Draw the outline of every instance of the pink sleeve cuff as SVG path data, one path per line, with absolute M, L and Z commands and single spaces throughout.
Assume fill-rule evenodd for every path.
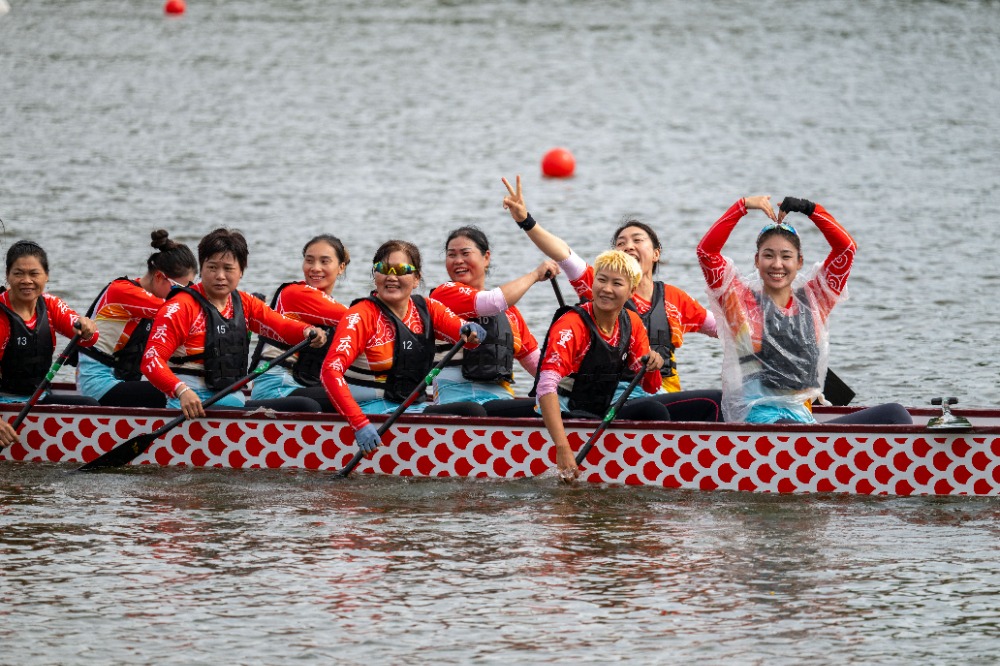
M 556 392 L 559 382 L 562 378 L 557 372 L 550 370 L 543 370 L 539 375 L 536 391 L 536 397 L 539 398 L 545 395 Z
M 537 373 L 537 369 L 540 358 L 540 349 L 536 349 L 520 360 L 519 361 L 522 366 L 529 374 L 534 375 Z
M 587 271 L 587 263 L 581 257 L 571 250 L 569 256 L 564 260 L 557 262 L 562 270 L 565 274 L 568 280 L 572 281 L 580 278 Z
M 717 323 L 713 313 L 710 309 L 706 314 L 706 317 L 702 325 L 698 331 L 699 332 L 708 336 L 717 338 L 718 336 Z
M 481 291 L 477 293 L 475 302 L 476 314 L 480 316 L 493 316 L 505 312 L 509 307 L 503 294 L 500 288 L 498 287 L 488 291 Z

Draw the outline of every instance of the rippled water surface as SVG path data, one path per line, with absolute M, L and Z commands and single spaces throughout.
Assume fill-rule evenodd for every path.
M 865 499 L 558 487 L 553 479 L 498 483 L 358 478 L 341 484 L 319 474 L 163 470 L 92 476 L 68 475 L 63 468 L 11 464 L 0 468 L 3 493 L 3 620 L 0 631 L 16 662 L 41 661 L 176 663 L 287 663 L 302 659 L 373 663 L 498 661 L 519 663 L 628 661 L 632 662 L 841 663 L 972 663 L 993 659 L 998 639 L 997 502 L 983 499 Z
M 449 228 L 476 222 L 492 236 L 496 284 L 521 274 L 541 259 L 501 208 L 501 176 L 522 173 L 531 213 L 589 258 L 605 247 L 617 220 L 633 213 L 654 224 L 666 246 L 661 274 L 705 302 L 693 248 L 708 226 L 739 196 L 758 193 L 809 197 L 824 204 L 857 238 L 860 249 L 847 300 L 833 317 L 832 365 L 866 403 L 889 400 L 918 405 L 937 395 L 955 395 L 968 407 L 1000 404 L 996 356 L 1000 126 L 1000 3 L 983 1 L 543 2 L 360 2 L 191 0 L 186 16 L 168 20 L 156 1 L 12 0 L 0 19 L 0 210 L 7 243 L 31 236 L 50 251 L 51 290 L 82 310 L 112 276 L 143 272 L 149 230 L 161 226 L 191 245 L 216 225 L 240 227 L 252 245 L 244 288 L 267 292 L 298 273 L 298 250 L 312 234 L 329 230 L 344 239 L 357 260 L 336 292 L 346 302 L 368 289 L 364 261 L 389 236 L 413 239 L 424 249 L 427 287 L 443 280 L 443 241 Z M 357 478 L 337 485 L 319 474 L 152 470 L 79 477 L 59 467 L 5 463 L 0 472 L 0 663 L 518 662 L 965 663 L 994 660 L 998 641 L 997 503 L 986 499 L 859 499 L 558 487 L 548 480 L 496 483 Z M 714 341 L 691 335 L 678 355 L 687 388 L 716 386 L 721 356 Z M 538 161 L 554 145 L 566 145 L 578 158 L 575 179 L 541 179 Z M 522 311 L 539 333 L 555 305 L 551 290 L 543 286 L 524 297 Z M 738 227 L 727 250 L 749 269 L 759 214 Z M 820 234 L 800 224 L 808 262 L 825 255 Z

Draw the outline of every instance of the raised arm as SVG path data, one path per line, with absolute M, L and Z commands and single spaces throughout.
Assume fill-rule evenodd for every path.
M 857 249 L 856 242 L 846 229 L 821 205 L 805 199 L 786 197 L 779 205 L 780 210 L 778 221 L 783 220 L 788 212 L 797 212 L 807 215 L 825 237 L 831 249 L 823 264 L 824 272 L 823 280 L 826 287 L 839 295 L 843 290 L 850 272 Z
M 714 289 L 719 287 L 723 278 L 723 269 L 725 261 L 721 254 L 722 249 L 736 225 L 751 209 L 760 209 L 772 220 L 776 223 L 778 219 L 770 203 L 770 195 L 761 195 L 741 199 L 735 203 L 715 222 L 702 239 L 697 247 L 697 255 L 709 288 Z
M 571 250 L 570 246 L 560 238 L 542 228 L 529 214 L 524 200 L 521 179 L 519 174 L 516 178 L 516 188 L 512 186 L 506 178 L 501 178 L 509 194 L 503 199 L 503 207 L 510 212 L 511 216 L 521 229 L 525 231 L 528 237 L 545 255 L 558 262 L 569 258 Z

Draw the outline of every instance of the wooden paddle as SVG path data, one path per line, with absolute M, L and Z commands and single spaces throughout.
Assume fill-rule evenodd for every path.
M 626 389 L 613 404 L 589 439 L 576 455 L 575 461 L 578 466 L 584 461 L 587 455 L 599 437 L 614 419 L 618 411 L 629 398 L 632 392 L 641 381 L 646 371 L 646 364 L 648 360 L 648 355 L 641 358 L 642 367 L 633 378 Z
M 464 340 L 459 339 L 446 353 L 442 359 L 437 363 L 407 398 L 403 403 L 399 405 L 389 417 L 378 429 L 379 437 L 383 436 L 403 412 L 416 401 L 419 396 L 423 394 L 427 386 L 431 385 L 434 379 L 464 344 Z M 366 454 L 359 450 L 344 468 L 335 474 L 335 478 L 346 478 Z
M 72 354 L 81 339 L 80 333 L 76 333 L 71 339 L 52 365 L 42 381 L 29 399 L 24 405 L 19 413 L 11 425 L 15 432 L 20 428 L 31 409 L 38 403 L 42 396 L 51 384 L 55 376 L 62 366 Z M 81 327 L 79 320 L 74 323 L 74 327 L 79 331 Z
M 136 436 L 120 444 L 92 461 L 81 466 L 77 471 L 87 471 L 122 466 L 130 462 L 145 452 L 155 440 L 185 421 L 187 417 L 182 413 L 151 433 Z M 202 405 L 206 408 L 246 385 L 255 378 L 307 346 L 317 334 L 312 330 L 308 337 L 273 359 L 262 362 L 246 376 L 236 381 L 204 401 Z

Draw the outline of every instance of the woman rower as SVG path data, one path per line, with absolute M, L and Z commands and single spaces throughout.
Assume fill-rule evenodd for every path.
M 181 409 L 187 418 L 205 416 L 202 401 L 247 375 L 249 348 L 249 331 L 266 334 L 276 340 L 291 344 L 299 342 L 315 331 L 311 346 L 319 348 L 325 344 L 326 336 L 322 330 L 277 314 L 256 297 L 237 289 L 246 267 L 249 252 L 245 238 L 237 231 L 219 228 L 202 238 L 197 248 L 202 282 L 174 290 L 156 316 L 142 364 L 142 371 L 152 384 L 168 396 L 167 407 Z M 283 411 L 321 411 L 315 401 L 299 397 L 245 402 L 242 393 L 236 392 L 222 398 L 214 404 L 219 407 L 242 408 L 267 407 Z
M 513 400 L 513 360 L 517 360 L 531 376 L 535 376 L 539 358 L 538 344 L 515 305 L 531 286 L 559 273 L 559 267 L 554 261 L 546 260 L 532 271 L 489 291 L 485 290 L 485 280 L 491 265 L 490 244 L 485 234 L 476 226 L 465 226 L 452 231 L 446 241 L 446 269 L 451 280 L 432 290 L 431 296 L 445 305 L 461 318 L 479 322 L 487 330 L 487 338 L 474 350 L 460 351 L 435 379 L 434 389 L 435 403 L 443 404 L 464 401 L 479 402 L 490 416 L 534 416 L 534 399 Z M 447 346 L 438 345 L 439 352 L 446 350 Z
M 186 245 L 170 240 L 168 232 L 162 229 L 151 232 L 151 246 L 156 250 L 147 260 L 147 273 L 137 280 L 121 277 L 109 282 L 88 309 L 88 316 L 93 316 L 101 335 L 97 344 L 89 349 L 80 349 L 77 380 L 80 392 L 97 400 L 103 406 L 136 407 L 165 407 L 165 394 L 143 378 L 140 366 L 154 318 L 173 288 L 190 284 L 196 276 L 198 266 L 194 255 Z
M 277 288 L 270 306 L 278 313 L 290 318 L 323 328 L 327 335 L 327 343 L 322 347 L 305 349 L 281 366 L 274 366 L 254 380 L 251 396 L 255 400 L 300 396 L 315 400 L 327 412 L 334 411 L 320 382 L 320 372 L 336 326 L 348 307 L 333 298 L 332 293 L 338 279 L 345 271 L 350 261 L 349 253 L 341 241 L 333 235 L 323 234 L 312 238 L 303 248 L 303 280 L 285 283 Z M 255 367 L 260 359 L 270 360 L 289 346 L 266 337 L 261 337 L 255 350 L 251 366 Z
M 645 392 L 654 393 L 663 382 L 659 371 L 665 360 L 650 347 L 646 331 L 639 314 L 625 308 L 641 279 L 642 271 L 635 258 L 615 249 L 599 254 L 594 263 L 593 300 L 571 307 L 555 321 L 546 336 L 535 387 L 538 405 L 557 452 L 557 464 L 564 479 L 576 478 L 579 472 L 564 429 L 562 413 L 579 418 L 603 418 L 612 403 L 622 376 L 627 372 L 636 373 L 642 368 L 642 356 L 648 356 L 642 383 Z M 671 415 L 663 404 L 654 398 L 640 398 L 627 401 L 619 412 L 620 418 L 638 420 L 670 420 Z
M 828 360 L 828 317 L 834 306 L 846 297 L 846 284 L 856 251 L 855 239 L 820 205 L 804 199 L 786 198 L 779 204 L 780 213 L 776 215 L 767 196 L 754 196 L 738 200 L 715 222 L 698 245 L 697 252 L 708 287 L 712 307 L 721 321 L 720 334 L 723 344 L 723 411 L 726 420 L 756 423 L 815 423 L 810 406 L 820 397 Z M 740 275 L 733 262 L 720 253 L 736 224 L 752 209 L 762 210 L 771 220 L 758 234 L 754 259 L 756 274 L 752 279 Z M 798 232 L 783 220 L 790 211 L 806 214 L 832 246 L 826 259 L 799 280 L 804 261 Z M 912 419 L 902 406 L 892 403 L 856 412 L 832 421 L 844 423 L 912 423 Z
M 8 287 L 0 288 L 0 369 L 0 403 L 26 402 L 46 377 L 55 351 L 56 333 L 71 338 L 78 333 L 74 326 L 79 322 L 80 347 L 91 347 L 100 340 L 95 322 L 85 317 L 80 317 L 61 299 L 45 292 L 49 276 L 47 254 L 41 246 L 31 241 L 22 240 L 13 244 L 6 253 L 6 278 Z M 97 405 L 96 401 L 88 397 L 49 392 L 38 404 Z
M 356 300 L 343 316 L 334 335 L 335 340 L 322 369 L 322 381 L 331 401 L 352 427 L 359 447 L 368 454 L 382 442 L 376 429 L 365 415 L 393 413 L 420 386 L 434 365 L 435 339 L 455 343 L 466 335 L 468 347 L 485 338 L 485 330 L 477 323 L 463 321 L 439 301 L 411 293 L 421 280 L 421 259 L 419 249 L 409 241 L 391 240 L 382 244 L 374 255 L 372 273 L 375 289 L 370 296 Z M 485 410 L 475 402 L 458 402 L 445 405 L 430 405 L 421 399 L 406 410 L 416 412 L 486 416 Z
M 647 332 L 651 345 L 664 359 L 663 383 L 656 393 L 657 399 L 667 406 L 674 420 L 693 421 L 719 421 L 721 393 L 717 390 L 682 391 L 675 359 L 675 349 L 682 345 L 684 333 L 697 332 L 713 337 L 717 337 L 715 317 L 689 295 L 679 288 L 653 279 L 660 260 L 662 247 L 654 230 L 638 220 L 626 220 L 612 235 L 612 247 L 635 258 L 642 269 L 640 282 L 626 307 L 639 313 Z M 591 300 L 595 270 L 575 253 L 565 241 L 544 229 L 530 215 L 525 204 L 520 176 L 517 176 L 515 189 L 505 178 L 501 179 L 509 192 L 502 203 L 518 225 L 542 252 L 559 263 L 581 300 Z M 649 394 L 637 388 L 631 395 L 644 398 Z M 630 378 L 626 375 L 619 388 L 624 391 Z

